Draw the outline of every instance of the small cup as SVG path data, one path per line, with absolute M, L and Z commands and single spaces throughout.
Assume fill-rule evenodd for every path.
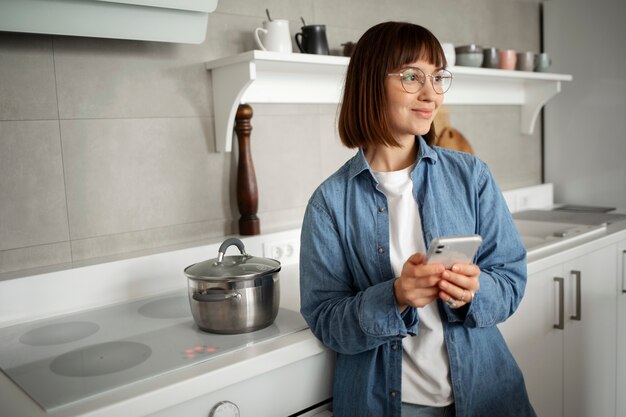
M 292 45 L 289 27 L 289 20 L 275 19 L 271 21 L 263 21 L 263 28 L 256 28 L 254 32 L 255 41 L 259 47 L 263 50 L 287 53 L 291 53 L 293 48 Z M 263 42 L 259 36 L 259 33 L 263 33 Z
M 521 52 L 517 53 L 517 57 L 515 69 L 521 71 L 533 71 L 535 66 L 535 60 L 533 52 Z
M 514 70 L 516 66 L 516 51 L 512 49 L 507 49 L 503 50 L 500 50 L 499 55 L 499 64 L 498 68 L 506 70 Z
M 453 44 L 451 43 L 442 43 L 441 46 L 445 56 L 447 62 L 447 66 L 454 66 L 456 62 L 456 57 L 455 48 Z
M 295 36 L 296 43 L 301 53 L 324 55 L 329 55 L 329 48 L 326 33 L 326 25 L 306 25 L 301 27 L 301 32 L 296 33 Z
M 551 60 L 548 54 L 549 53 L 537 53 L 536 55 L 535 53 L 534 70 L 537 72 L 546 72 L 550 66 L 551 64 Z
M 486 48 L 483 48 L 483 61 L 482 66 L 486 68 L 498 68 L 500 60 L 499 57 L 499 50 L 494 47 L 490 47 Z

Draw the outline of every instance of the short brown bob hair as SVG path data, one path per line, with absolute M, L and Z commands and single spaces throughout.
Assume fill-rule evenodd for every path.
M 382 145 L 391 146 L 400 146 L 390 131 L 386 112 L 387 104 L 384 82 L 385 76 L 390 70 L 394 70 L 421 59 L 425 60 L 438 67 L 445 68 L 447 63 L 439 41 L 429 30 L 419 25 L 402 22 L 385 22 L 376 25 L 367 30 L 358 41 L 353 51 L 347 71 L 342 102 L 339 115 L 338 130 L 342 143 L 349 148 L 353 148 Z M 434 128 L 431 123 L 431 129 L 424 137 L 428 144 L 434 143 L 435 135 Z

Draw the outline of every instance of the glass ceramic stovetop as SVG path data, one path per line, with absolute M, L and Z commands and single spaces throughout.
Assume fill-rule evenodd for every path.
M 218 356 L 264 341 L 305 329 L 307 325 L 299 313 L 281 308 L 274 323 L 268 327 L 254 332 L 232 335 L 221 335 L 201 331 L 193 321 L 186 289 L 160 296 L 81 312 L 52 319 L 26 323 L 0 329 L 0 369 L 44 409 L 49 411 L 122 386 L 213 359 Z

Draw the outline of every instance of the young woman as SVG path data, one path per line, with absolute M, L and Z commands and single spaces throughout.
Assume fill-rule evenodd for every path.
M 526 282 L 525 251 L 499 189 L 485 164 L 469 154 L 431 147 L 434 136 L 432 122 L 452 81 L 440 43 L 429 30 L 415 24 L 388 22 L 374 26 L 365 33 L 355 47 L 348 68 L 339 121 L 339 133 L 343 144 L 359 152 L 316 190 L 308 203 L 301 234 L 301 311 L 314 334 L 337 355 L 333 392 L 334 417 L 479 416 L 515 417 L 536 416 L 528 400 L 523 378 L 496 325 L 511 316 L 521 300 Z M 433 237 L 479 234 L 484 239 L 473 264 L 457 264 L 447 271 L 442 264 L 424 264 L 426 248 Z

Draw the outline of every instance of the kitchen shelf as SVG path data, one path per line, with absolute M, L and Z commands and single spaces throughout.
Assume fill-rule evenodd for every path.
M 207 62 L 205 67 L 212 72 L 215 122 L 216 150 L 231 152 L 234 120 L 239 104 L 270 103 L 340 103 L 344 78 L 349 61 L 347 57 L 261 51 L 256 50 Z M 519 105 L 521 113 L 521 133 L 528 134 L 533 132 L 537 117 L 542 107 L 548 100 L 561 91 L 561 82 L 573 80 L 571 75 L 454 66 L 449 68 L 454 76 L 452 87 L 446 94 L 445 105 Z

